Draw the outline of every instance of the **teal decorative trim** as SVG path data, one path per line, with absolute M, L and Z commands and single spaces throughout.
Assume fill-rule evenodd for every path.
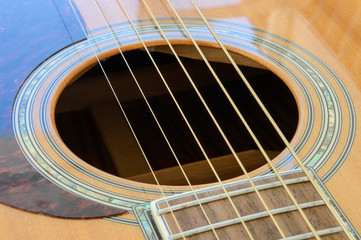
M 107 217 L 102 219 L 118 223 L 130 225 L 137 226 L 139 225 L 139 222 L 137 220 L 133 220 L 120 217 Z
M 138 221 L 144 235 L 147 240 L 160 240 L 162 239 L 156 224 L 152 216 L 150 204 L 147 204 L 143 205 L 133 206 L 133 211 Z
M 51 96 L 58 87 L 64 77 L 76 66 L 94 57 L 94 53 L 90 51 L 92 45 L 98 46 L 96 54 L 116 48 L 113 33 L 102 33 L 91 39 L 82 41 L 57 53 L 37 68 L 25 83 L 19 93 L 14 106 L 13 117 L 14 131 L 19 145 L 29 161 L 36 169 L 48 179 L 62 188 L 79 196 L 108 205 L 127 209 L 132 212 L 134 206 L 148 202 L 146 199 L 130 197 L 105 190 L 80 180 L 59 166 L 43 148 L 39 142 L 35 133 L 32 115 L 35 104 L 40 104 L 40 111 L 39 116 L 42 133 L 56 153 L 66 162 L 76 170 L 106 184 L 134 191 L 143 192 L 149 194 L 160 194 L 158 190 L 141 188 L 116 182 L 85 169 L 72 160 L 56 143 L 57 136 L 53 135 L 50 130 L 53 126 L 47 125 L 51 117 L 50 110 Z M 275 63 L 294 79 L 299 86 L 307 102 L 308 119 L 306 121 L 307 128 L 295 147 L 296 153 L 302 148 L 308 139 L 313 127 L 314 115 L 314 101 L 319 101 L 322 109 L 322 125 L 318 133 L 317 139 L 307 155 L 303 160 L 308 166 L 318 169 L 327 161 L 330 154 L 336 146 L 340 136 L 342 115 L 338 97 L 329 82 L 334 80 L 338 85 L 347 101 L 347 110 L 350 115 L 349 130 L 349 138 L 334 168 L 327 176 L 329 179 L 345 160 L 352 144 L 355 133 L 355 115 L 351 99 L 339 78 L 319 59 L 295 44 L 272 34 L 253 28 L 220 21 L 211 21 L 215 31 L 226 45 L 237 47 Z M 209 32 L 199 19 L 187 19 L 186 23 L 193 36 L 199 40 L 213 41 Z M 120 39 L 122 46 L 139 41 L 127 22 L 114 26 L 116 36 Z M 145 41 L 162 39 L 157 30 L 149 19 L 136 22 L 138 30 L 142 35 Z M 180 25 L 176 24 L 169 19 L 161 19 L 160 23 L 169 38 L 178 39 L 187 39 Z M 278 61 L 271 55 L 276 55 L 297 69 L 312 85 L 319 99 L 311 99 L 307 89 L 300 79 L 298 75 L 283 63 Z M 65 67 L 47 88 L 40 103 L 34 101 L 45 81 L 60 66 Z M 293 156 L 287 156 L 277 165 L 278 169 L 288 163 Z M 311 58 L 317 62 L 318 66 L 314 65 L 306 59 Z M 323 71 L 329 72 L 329 76 L 322 75 Z M 94 34 L 101 32 L 99 28 Z M 169 191 L 165 194 L 174 194 Z M 294 47 L 289 48 L 290 44 Z

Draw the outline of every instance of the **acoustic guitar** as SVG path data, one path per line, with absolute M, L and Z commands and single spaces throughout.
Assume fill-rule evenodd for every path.
M 178 0 L 15 0 L 0 2 L 0 64 L 1 68 L 0 185 L 0 239 L 360 239 L 361 222 L 360 191 L 361 178 L 359 117 L 361 92 L 360 44 L 361 6 L 359 1 L 318 1 Z

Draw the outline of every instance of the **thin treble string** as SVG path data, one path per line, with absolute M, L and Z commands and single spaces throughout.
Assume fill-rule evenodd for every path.
M 81 27 L 84 34 L 89 42 L 90 47 L 91 45 L 92 51 L 102 71 L 111 90 L 117 102 L 119 107 L 122 112 L 131 131 L 137 143 L 137 144 L 141 151 L 143 156 L 144 157 L 149 168 L 155 180 L 160 191 L 168 206 L 170 209 L 170 205 L 166 198 L 166 196 L 157 178 L 143 149 L 127 116 L 123 108 L 107 75 L 103 67 L 94 47 L 94 43 L 91 42 L 89 36 L 87 32 L 83 26 L 71 0 L 68 0 L 69 3 L 77 19 L 77 20 Z M 181 228 L 175 216 L 173 211 L 171 209 L 171 214 L 172 216 L 175 220 L 177 227 L 181 234 L 184 240 L 185 240 L 185 237 Z
M 256 186 L 242 163 L 239 158 L 233 147 L 212 113 L 201 95 L 196 87 L 195 86 L 195 90 L 203 103 L 213 121 L 224 140 L 234 156 L 246 177 L 252 186 L 256 194 L 265 208 L 268 214 L 271 218 L 276 227 L 281 235 L 283 239 L 286 239 L 285 235 L 273 215 L 269 208 L 264 199 L 258 190 Z M 208 61 L 191 35 L 171 3 L 167 1 L 170 6 L 174 12 L 193 42 L 193 43 L 198 50 L 209 69 L 218 82 L 220 82 L 219 78 L 210 65 Z M 241 119 L 243 123 L 245 121 L 243 117 L 243 115 Z M 253 138 L 255 138 L 255 134 L 251 134 Z M 160 29 L 161 29 L 159 25 L 158 27 Z M 192 85 L 194 86 L 193 82 Z M 171 49 L 173 49 L 172 46 Z
M 205 216 L 208 223 L 211 227 L 215 237 L 219 240 L 219 238 L 215 230 L 200 201 L 195 191 L 180 162 L 163 129 L 150 104 L 136 78 L 128 63 L 127 62 L 127 66 L 132 75 L 135 82 L 143 98 L 146 103 L 148 108 L 152 115 L 167 144 L 173 155 L 182 172 L 196 199 L 202 211 Z M 120 47 L 121 45 L 120 41 L 106 18 L 97 1 L 98 0 L 94 0 L 94 2 L 108 29 L 115 39 L 117 43 L 117 47 L 125 62 L 127 61 Z M 127 18 L 129 22 L 136 31 L 138 38 L 140 36 L 128 14 L 122 4 L 117 2 L 121 7 Z M 163 76 L 160 72 L 158 67 L 155 63 L 154 59 L 151 56 L 151 59 L 162 79 L 164 80 Z M 148 54 L 150 54 L 144 42 L 140 39 Z M 175 220 L 180 228 L 180 226 L 176 219 L 174 213 L 173 215 Z M 168 207 L 171 208 L 167 200 L 166 200 Z
M 314 179 L 308 171 L 306 167 L 300 159 L 289 142 L 272 117 L 249 83 L 228 51 L 220 40 L 219 38 L 212 28 L 207 20 L 193 0 L 190 0 L 192 4 L 207 26 L 216 40 L 219 45 L 222 49 L 243 81 L 244 82 L 254 98 L 262 109 L 265 114 L 282 140 L 293 156 L 310 181 L 325 203 L 343 230 L 350 239 L 354 239 L 353 238 L 350 231 L 348 231 L 347 227 L 344 223 L 339 215 L 332 206 L 328 199 L 323 192 L 318 186 Z M 319 238 L 317 232 L 315 236 L 318 240 Z M 313 231 L 314 235 L 316 233 Z
M 246 225 L 234 203 L 224 186 L 222 181 L 214 168 L 214 167 L 199 140 L 190 124 L 182 110 L 168 85 L 159 69 L 156 64 L 153 58 L 135 26 L 132 22 L 126 10 L 120 1 L 118 1 L 119 6 L 120 6 L 127 17 L 137 35 L 140 40 L 153 63 L 161 78 L 172 98 L 189 129 L 194 138 L 203 154 L 205 158 L 209 164 L 218 181 L 222 187 L 233 208 L 243 224 L 250 238 L 254 239 L 252 235 Z M 157 25 L 159 30 L 161 31 L 164 38 L 173 50 L 174 55 L 177 59 L 191 83 L 195 86 L 193 81 L 192 81 L 190 76 L 174 50 L 170 44 L 168 40 L 164 34 L 156 19 L 147 5 L 146 2 L 143 1 L 152 17 L 152 19 Z M 197 195 L 195 195 L 200 206 L 203 210 L 203 208 L 201 204 L 198 199 Z M 210 221 L 206 215 L 205 215 L 209 223 L 213 230 L 213 227 Z M 183 171 L 182 165 L 178 162 L 178 164 Z M 184 174 L 188 182 L 187 177 L 184 172 Z M 203 102 L 204 104 L 204 99 Z
M 177 17 L 185 29 L 187 33 L 191 39 L 194 43 L 197 49 L 207 65 L 210 69 L 219 85 L 229 101 L 239 117 L 249 133 L 265 158 L 267 162 L 275 173 L 285 190 L 300 213 L 306 223 L 310 228 L 317 238 L 317 233 L 309 221 L 307 217 L 290 190 L 277 170 L 274 166 L 271 160 L 261 144 L 256 136 L 241 113 L 231 97 L 230 96 L 222 83 L 219 79 L 211 66 L 201 50 L 196 42 L 188 30 L 183 21 L 179 16 L 171 3 L 167 0 L 175 13 L 176 13 Z

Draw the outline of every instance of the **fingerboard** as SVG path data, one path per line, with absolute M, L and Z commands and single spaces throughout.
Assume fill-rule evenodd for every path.
M 220 187 L 215 187 L 188 193 L 155 201 L 152 205 L 153 215 L 162 234 L 165 239 L 216 239 L 216 235 L 232 239 L 250 239 L 249 235 L 245 229 L 245 224 L 254 239 L 283 239 L 261 201 L 248 181 L 243 181 L 235 184 L 225 185 L 226 192 Z M 323 239 L 347 239 L 341 228 L 313 186 L 303 172 L 287 172 L 282 177 L 319 236 Z M 274 218 L 288 239 L 308 239 L 313 238 L 313 234 L 308 227 L 305 221 L 280 182 L 275 175 L 271 174 L 266 177 L 254 180 L 256 186 Z M 229 201 L 228 194 L 231 198 L 242 218 L 244 225 Z

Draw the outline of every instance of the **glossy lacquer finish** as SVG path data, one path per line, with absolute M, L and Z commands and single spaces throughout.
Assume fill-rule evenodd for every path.
M 93 168 L 71 153 L 59 138 L 54 125 L 54 110 L 59 94 L 72 79 L 95 62 L 89 42 L 81 40 L 85 37 L 69 1 L 48 1 L 44 0 L 28 3 L 23 1 L 1 2 L 0 9 L 1 92 L 0 99 L 1 114 L 0 135 L 0 201 L 6 205 L 0 207 L 1 215 L 6 217 L 8 221 L 0 220 L 0 236 L 5 239 L 31 238 L 36 239 L 102 238 L 141 239 L 150 228 L 140 228 L 144 217 L 138 206 L 162 196 L 158 186 L 134 182 L 115 177 Z M 231 51 L 245 55 L 272 70 L 287 84 L 297 100 L 299 115 L 299 124 L 291 145 L 308 167 L 312 167 L 330 195 L 356 232 L 361 230 L 361 210 L 359 206 L 361 174 L 360 151 L 360 128 L 361 70 L 360 66 L 361 54 L 361 3 L 357 1 L 309 1 L 197 0 L 196 3 Z M 108 0 L 91 1 L 73 0 L 79 19 L 99 44 L 97 52 L 102 59 L 118 53 L 117 47 L 106 25 L 111 24 L 121 42 L 122 50 L 134 49 L 142 46 L 116 1 Z M 130 16 L 148 45 L 156 46 L 164 43 L 164 38 L 160 35 L 142 1 L 126 0 L 124 4 Z M 175 44 L 191 44 L 166 1 L 148 0 L 149 6 Z M 178 12 L 185 20 L 197 40 L 206 46 L 217 46 L 190 1 L 172 1 Z M 272 161 L 280 171 L 297 168 L 297 164 L 287 149 Z M 118 218 L 111 218 L 118 223 L 101 219 L 85 220 L 67 220 L 39 215 L 7 207 L 9 206 L 48 215 L 72 218 L 92 218 L 119 214 L 128 211 Z M 15 223 L 17 228 L 35 222 L 42 228 L 35 232 L 28 228 L 15 232 L 10 229 Z M 164 186 L 165 196 L 190 189 L 186 186 L 178 187 Z M 268 173 L 270 168 L 266 165 L 250 173 L 253 176 Z M 33 101 L 28 101 L 27 94 L 34 91 Z M 27 135 L 39 141 L 26 140 Z M 52 66 L 56 66 L 55 70 L 47 72 Z M 38 159 L 41 154 L 48 157 Z M 71 54 L 80 49 L 76 56 Z
M 54 185 L 35 170 L 24 157 L 16 143 L 11 124 L 11 113 L 14 100 L 18 90 L 27 76 L 44 60 L 57 51 L 70 44 L 83 38 L 81 30 L 68 3 L 64 1 L 39 1 L 27 2 L 23 1 L 9 2 L 1 2 L 1 41 L 0 45 L 1 57 L 1 91 L 0 102 L 1 106 L 0 131 L 0 162 L 1 166 L 0 173 L 0 201 L 5 204 L 33 212 L 41 212 L 48 215 L 64 217 L 79 218 L 95 217 L 118 214 L 123 211 L 85 200 L 69 193 Z

